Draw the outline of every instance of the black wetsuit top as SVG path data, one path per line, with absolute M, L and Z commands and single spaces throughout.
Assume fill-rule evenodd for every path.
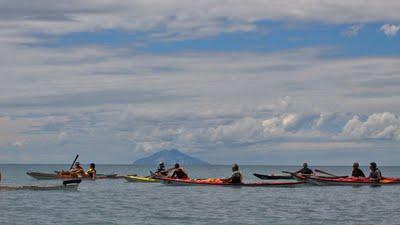
M 242 183 L 242 174 L 238 171 L 236 171 L 232 173 L 231 179 L 231 183 L 236 183 L 234 184 L 238 183 Z
M 180 168 L 176 169 L 175 170 L 173 173 L 172 177 L 180 179 L 188 179 L 188 175 Z
M 301 170 L 297 171 L 297 173 L 306 174 L 313 174 L 313 171 L 311 169 L 307 168 L 302 168 Z
M 365 177 L 365 175 L 361 169 L 357 168 L 358 169 L 353 169 L 352 173 L 352 177 Z

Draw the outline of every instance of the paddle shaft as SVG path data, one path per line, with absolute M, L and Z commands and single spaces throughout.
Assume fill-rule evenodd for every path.
M 79 156 L 79 154 L 77 154 L 73 162 L 70 167 L 70 171 L 72 169 Z
M 328 175 L 334 177 L 339 177 L 336 175 L 319 169 L 315 169 L 316 172 Z

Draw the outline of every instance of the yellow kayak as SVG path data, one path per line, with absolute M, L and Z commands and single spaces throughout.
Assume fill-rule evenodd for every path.
M 127 180 L 129 182 L 158 182 L 161 180 L 150 178 L 151 177 L 136 176 L 130 175 L 126 175 L 128 176 L 124 176 L 125 180 Z

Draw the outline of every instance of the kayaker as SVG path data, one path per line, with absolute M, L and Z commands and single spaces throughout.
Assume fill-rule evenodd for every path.
M 187 173 L 183 170 L 177 162 L 174 167 L 173 174 L 172 172 L 171 178 L 182 179 L 189 179 L 189 177 Z
M 164 162 L 160 162 L 159 165 L 159 166 L 156 171 L 155 173 L 158 175 L 163 176 L 167 176 L 169 171 L 167 170 L 166 170 Z
M 358 162 L 354 162 L 353 164 L 352 177 L 365 177 L 365 175 L 361 169 L 359 168 L 359 164 Z
M 377 168 L 377 164 L 375 162 L 371 162 L 370 165 L 370 173 L 369 177 L 372 181 L 373 180 L 379 181 L 382 177 L 381 171 Z
M 303 168 L 297 171 L 296 173 L 299 173 L 303 175 L 312 175 L 314 174 L 312 170 L 308 168 L 308 164 L 307 163 L 303 163 Z
M 78 162 L 76 162 L 74 168 L 69 171 L 71 175 L 81 176 L 85 174 L 84 170 L 80 163 Z
M 96 177 L 97 172 L 95 168 L 95 164 L 94 163 L 90 163 L 89 168 L 86 173 L 90 178 L 95 179 Z
M 232 173 L 231 177 L 224 179 L 222 179 L 224 182 L 238 184 L 242 183 L 243 177 L 242 173 L 239 170 L 239 166 L 237 164 L 233 164 L 232 167 Z

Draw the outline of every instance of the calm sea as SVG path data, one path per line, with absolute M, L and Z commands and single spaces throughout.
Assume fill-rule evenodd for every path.
M 308 186 L 292 188 L 268 188 L 264 187 L 250 188 L 203 186 L 167 186 L 157 183 L 128 183 L 122 180 L 113 180 L 83 181 L 78 191 L 0 191 L 0 225 L 17 224 L 38 224 L 43 225 L 64 224 L 68 225 L 87 224 L 242 224 L 362 224 L 400 224 L 400 186 L 368 187 Z M 67 168 L 67 165 L 0 165 L 0 170 L 3 175 L 2 185 L 23 184 L 58 184 L 58 181 L 38 181 L 25 175 L 26 171 L 37 171 L 50 172 Z M 227 177 L 230 173 L 230 166 L 209 166 L 205 167 L 187 167 L 191 177 Z M 125 174 L 134 173 L 147 175 L 152 168 L 129 165 L 97 165 L 97 173 L 112 173 Z M 298 167 L 282 166 L 242 166 L 240 170 L 244 171 L 246 181 L 260 181 L 251 175 L 255 172 L 264 173 L 278 172 L 282 170 L 294 170 Z M 380 167 L 385 176 L 400 176 L 400 167 Z M 350 167 L 320 167 L 337 174 L 349 174 Z

